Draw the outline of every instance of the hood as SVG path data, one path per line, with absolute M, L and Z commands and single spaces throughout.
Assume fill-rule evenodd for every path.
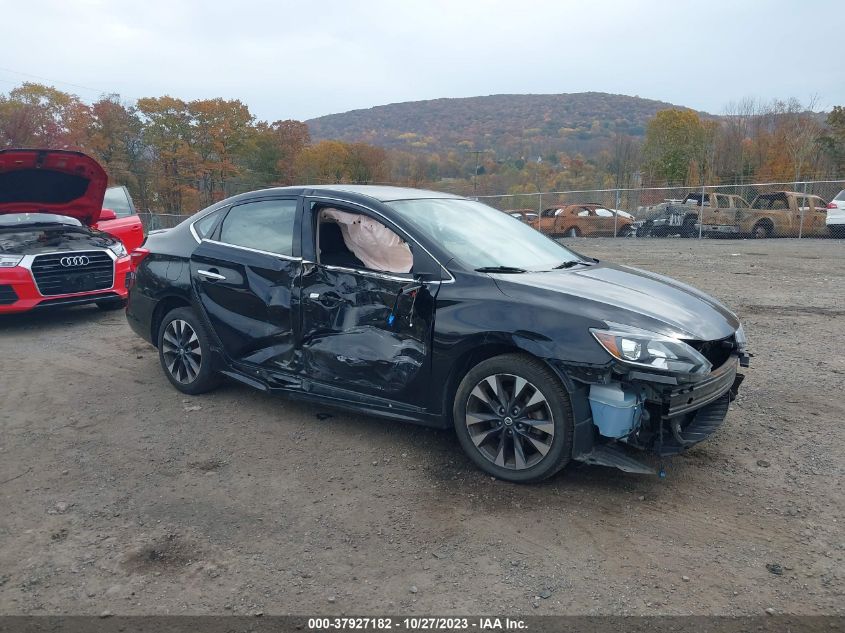
M 739 326 L 739 321 L 735 315 L 717 300 L 687 285 L 667 277 L 637 269 L 606 264 L 597 264 L 592 266 L 567 270 L 509 275 L 494 275 L 501 290 L 510 297 L 542 289 L 556 294 L 551 299 L 566 311 L 605 322 L 609 321 L 686 339 L 701 340 L 717 340 L 732 335 Z
M 101 166 L 92 158 L 79 152 L 60 150 L 18 149 L 0 150 L 0 214 L 27 212 L 46 212 L 72 217 L 87 225 L 95 224 L 99 218 L 107 184 L 107 175 Z

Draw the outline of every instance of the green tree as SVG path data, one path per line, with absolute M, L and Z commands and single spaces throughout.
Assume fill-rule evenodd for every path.
M 648 124 L 643 151 L 647 172 L 653 182 L 663 182 L 669 184 L 685 184 L 690 181 L 691 170 L 702 174 L 702 165 L 707 163 L 708 140 L 712 140 L 714 129 L 712 125 L 705 125 L 694 111 L 678 109 L 666 109 L 658 112 Z

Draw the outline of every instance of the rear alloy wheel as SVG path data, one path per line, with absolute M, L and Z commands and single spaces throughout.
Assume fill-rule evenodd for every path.
M 769 225 L 764 222 L 760 222 L 753 227 L 752 234 L 753 239 L 765 239 L 771 237 L 771 230 Z
M 539 361 L 523 355 L 504 355 L 481 362 L 466 375 L 457 391 L 453 413 L 456 431 L 462 446 L 472 460 L 487 473 L 504 480 L 527 483 L 542 480 L 559 471 L 569 460 L 571 451 L 572 419 L 571 407 L 568 395 L 558 379 Z
M 215 388 L 220 382 L 220 376 L 211 370 L 209 339 L 201 322 L 189 308 L 177 308 L 167 314 L 161 324 L 158 343 L 160 363 L 169 381 L 180 391 L 190 394 L 199 394 Z

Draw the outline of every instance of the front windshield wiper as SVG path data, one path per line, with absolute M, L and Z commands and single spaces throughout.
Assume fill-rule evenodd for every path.
M 488 267 L 482 267 L 474 269 L 476 272 L 489 273 L 497 273 L 516 274 L 528 272 L 526 270 L 521 268 L 508 266 L 490 266 Z
M 587 262 L 580 260 L 572 260 L 561 263 L 552 269 L 565 269 L 573 267 L 579 265 L 592 265 L 592 262 Z

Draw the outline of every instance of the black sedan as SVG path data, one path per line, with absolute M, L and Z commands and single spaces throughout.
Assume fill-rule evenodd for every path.
M 747 365 L 745 334 L 736 316 L 716 300 L 688 286 L 662 276 L 581 256 L 510 216 L 475 201 L 443 193 L 391 187 L 338 185 L 268 189 L 244 194 L 219 202 L 170 230 L 152 234 L 133 257 L 137 270 L 127 309 L 128 322 L 138 334 L 157 347 L 165 374 L 176 389 L 192 395 L 211 390 L 226 376 L 256 388 L 405 421 L 455 429 L 459 442 L 476 465 L 497 478 L 518 482 L 538 481 L 555 473 L 573 459 L 634 472 L 652 471 L 636 457 L 638 450 L 671 456 L 708 437 L 722 422 L 741 381 L 738 365 Z

